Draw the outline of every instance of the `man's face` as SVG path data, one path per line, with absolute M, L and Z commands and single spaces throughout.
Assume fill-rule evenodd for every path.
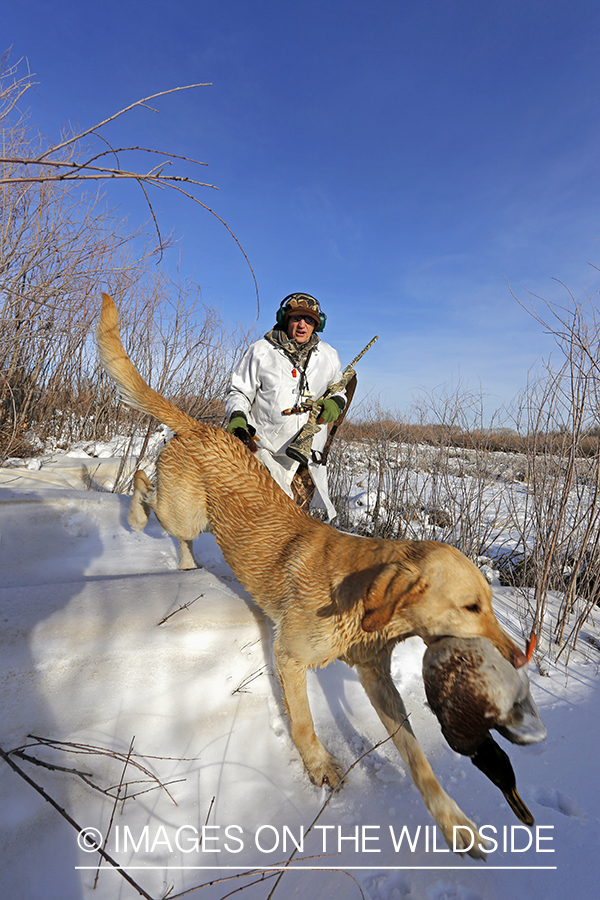
M 306 343 L 310 339 L 315 327 L 315 322 L 312 317 L 301 314 L 291 314 L 287 320 L 287 333 L 288 337 L 293 339 L 300 344 Z

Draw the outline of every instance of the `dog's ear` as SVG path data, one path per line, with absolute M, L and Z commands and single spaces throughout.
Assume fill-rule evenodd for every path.
M 406 607 L 419 598 L 428 589 L 428 583 L 416 567 L 403 564 L 387 563 L 367 588 L 364 601 L 364 615 L 362 621 L 362 629 L 367 632 L 377 631 L 387 625 L 398 608 Z
M 324 617 L 328 615 L 345 614 L 352 613 L 359 604 L 363 604 L 370 587 L 388 568 L 387 563 L 380 563 L 373 566 L 355 571 L 345 577 L 336 588 L 332 597 L 332 603 L 320 610 L 317 615 Z

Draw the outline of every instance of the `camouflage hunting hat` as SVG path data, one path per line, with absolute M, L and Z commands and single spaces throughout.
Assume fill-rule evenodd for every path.
M 321 310 L 318 301 L 312 296 L 305 293 L 296 293 L 288 295 L 281 303 L 277 314 L 277 324 L 285 330 L 288 320 L 291 315 L 304 315 L 308 316 L 314 320 L 316 331 L 322 331 L 325 326 L 326 318 L 325 314 Z

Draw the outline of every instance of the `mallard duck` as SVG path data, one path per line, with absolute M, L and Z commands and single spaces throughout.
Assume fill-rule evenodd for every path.
M 444 637 L 434 642 L 428 647 L 423 660 L 423 677 L 429 705 L 439 721 L 445 738 L 453 750 L 466 756 L 501 790 L 514 813 L 525 825 L 533 826 L 534 818 L 518 794 L 514 772 L 509 757 L 492 738 L 490 731 L 495 729 L 512 743 L 527 744 L 544 740 L 547 733 L 531 695 L 526 667 L 515 669 L 490 642 L 482 638 L 464 638 Z

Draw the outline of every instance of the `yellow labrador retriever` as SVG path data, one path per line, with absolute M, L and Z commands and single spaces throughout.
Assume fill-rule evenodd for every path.
M 195 421 L 147 386 L 127 356 L 120 340 L 116 306 L 105 293 L 97 336 L 101 360 L 128 405 L 154 416 L 176 432 L 159 457 L 155 489 L 144 473 L 138 470 L 128 521 L 135 530 L 144 529 L 152 508 L 164 529 L 180 541 L 182 569 L 195 567 L 191 544 L 201 531 L 212 531 L 228 564 L 275 626 L 274 652 L 294 741 L 313 783 L 338 787 L 344 768 L 323 746 L 316 736 L 307 697 L 306 670 L 340 659 L 356 667 L 360 681 L 405 762 L 427 808 L 450 846 L 483 857 L 477 828 L 440 786 L 406 719 L 405 707 L 390 675 L 390 656 L 396 642 L 417 634 L 428 644 L 440 636 L 485 637 L 517 668 L 525 663 L 525 657 L 498 624 L 491 606 L 491 589 L 477 568 L 458 551 L 445 543 L 370 539 L 345 534 L 305 514 L 281 490 L 264 467 L 241 442 L 224 431 Z M 460 828 L 454 832 L 456 826 L 468 826 L 477 838 L 470 851 Z

